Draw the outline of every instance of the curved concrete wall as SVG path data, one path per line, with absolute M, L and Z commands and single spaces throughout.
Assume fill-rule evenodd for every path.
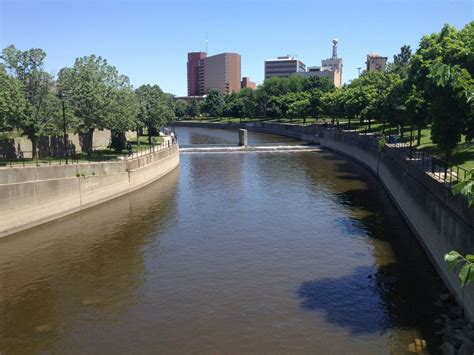
M 455 272 L 450 270 L 444 260 L 444 255 L 453 249 L 465 254 L 472 254 L 474 250 L 474 208 L 469 208 L 466 200 L 462 197 L 453 195 L 450 188 L 437 181 L 415 166 L 411 164 L 402 156 L 396 153 L 394 149 L 386 146 L 383 153 L 380 153 L 376 140 L 370 137 L 335 130 L 319 128 L 318 133 L 320 144 L 355 160 L 365 166 L 375 174 L 379 171 L 378 176 L 381 182 L 408 224 L 423 246 L 446 285 L 464 307 L 466 314 L 470 319 L 474 319 L 474 285 L 461 288 Z
M 146 185 L 166 174 L 179 165 L 179 146 L 175 145 L 144 156 L 122 161 L 71 165 L 16 168 L 5 168 L 0 170 L 0 237 L 8 235 L 90 207 L 130 192 Z

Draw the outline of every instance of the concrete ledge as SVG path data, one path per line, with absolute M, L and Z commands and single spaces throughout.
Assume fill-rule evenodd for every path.
M 14 168 L 0 169 L 0 237 L 12 234 L 85 209 L 107 201 L 140 188 L 156 180 L 176 168 L 179 164 L 179 148 L 177 144 L 167 148 L 144 156 L 129 160 L 116 162 L 83 164 L 64 166 L 55 166 Z

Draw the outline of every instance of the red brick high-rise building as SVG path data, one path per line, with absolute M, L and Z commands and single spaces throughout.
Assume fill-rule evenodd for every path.
M 229 94 L 233 92 L 238 92 L 241 88 L 241 58 L 239 54 L 235 53 L 223 53 L 207 57 L 206 52 L 192 52 L 188 54 L 187 72 L 188 88 L 188 96 L 201 96 L 206 94 L 211 90 L 217 90 L 224 94 Z
M 200 67 L 202 67 L 202 59 L 206 58 L 207 52 L 188 52 L 187 72 L 188 96 L 195 96 L 204 95 L 201 92 L 199 83 L 200 77 Z

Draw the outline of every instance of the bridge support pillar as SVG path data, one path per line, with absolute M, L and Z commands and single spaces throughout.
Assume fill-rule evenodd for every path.
M 239 129 L 239 146 L 248 146 L 248 133 L 247 129 Z

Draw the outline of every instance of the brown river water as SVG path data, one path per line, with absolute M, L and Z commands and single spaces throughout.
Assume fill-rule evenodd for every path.
M 435 319 L 440 311 L 434 305 L 442 286 L 425 253 L 373 176 L 354 162 L 325 150 L 309 152 L 181 153 L 180 167 L 160 180 L 138 191 L 93 208 L 0 240 L 0 354 L 53 353 L 141 353 L 299 353 L 322 354 L 405 354 L 415 339 L 426 339 L 429 351 L 437 346 Z M 182 145 L 215 144 L 236 144 L 238 135 L 235 131 L 178 128 L 177 133 Z M 250 144 L 302 144 L 292 139 L 250 132 Z

